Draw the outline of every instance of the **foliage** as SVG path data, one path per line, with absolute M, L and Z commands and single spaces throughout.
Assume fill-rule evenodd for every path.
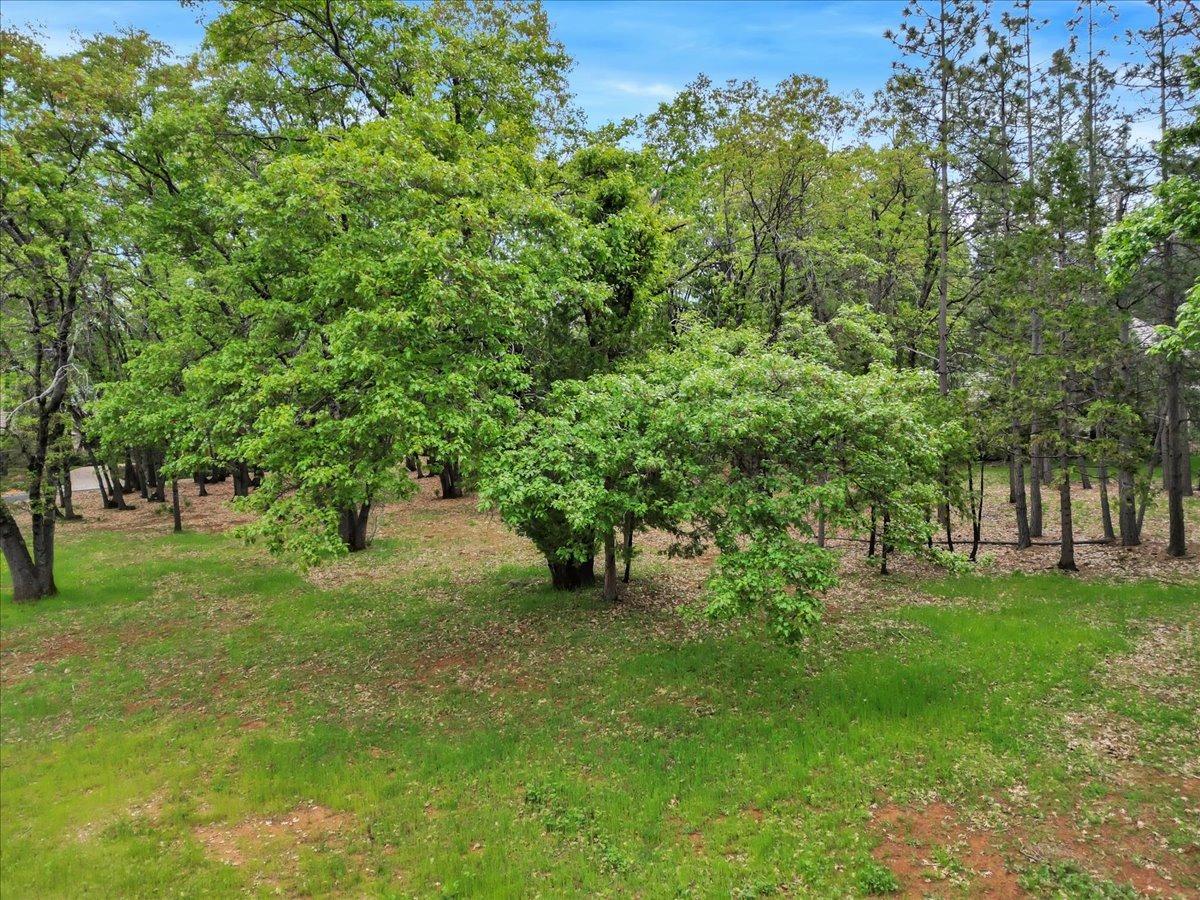
M 1105 235 L 1103 247 L 1109 266 L 1108 279 L 1115 288 L 1124 287 L 1155 248 L 1170 240 L 1193 245 L 1200 241 L 1200 182 L 1190 176 L 1176 176 L 1156 186 L 1154 190 L 1155 203 L 1131 213 Z M 1175 324 L 1159 326 L 1160 343 L 1153 349 L 1169 356 L 1178 356 L 1186 351 L 1200 349 L 1200 278 L 1196 279 L 1177 312 Z
M 627 519 L 673 532 L 679 553 L 696 554 L 711 542 L 720 552 L 709 586 L 708 614 L 725 618 L 761 610 L 777 635 L 793 641 L 817 620 L 817 595 L 835 584 L 835 556 L 814 543 L 818 519 L 862 532 L 872 507 L 888 517 L 887 543 L 902 548 L 919 548 L 927 537 L 926 508 L 937 499 L 937 477 L 962 432 L 932 417 L 931 386 L 925 375 L 875 365 L 862 375 L 847 374 L 818 361 L 768 349 L 754 333 L 733 334 L 696 329 L 688 334 L 679 350 L 655 354 L 619 372 L 558 385 L 541 411 L 529 414 L 489 465 L 483 496 L 519 532 L 531 538 L 549 560 L 589 558 L 602 537 Z
M 1054 863 L 1043 863 L 1022 875 L 1021 884 L 1023 888 L 1038 896 L 1080 898 L 1084 900 L 1133 900 L 1138 894 L 1132 887 L 1103 879 L 1097 879 L 1074 862 L 1066 861 Z
M 900 891 L 901 885 L 893 872 L 882 864 L 872 861 L 864 866 L 859 873 L 857 885 L 858 889 L 862 894 L 873 896 L 892 894 Z

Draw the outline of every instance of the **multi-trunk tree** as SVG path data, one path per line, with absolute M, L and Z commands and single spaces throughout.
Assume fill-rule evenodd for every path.
M 614 373 L 559 384 L 542 411 L 527 416 L 492 461 L 483 496 L 516 531 L 532 539 L 545 556 L 555 588 L 572 589 L 592 583 L 595 550 L 603 546 L 606 598 L 617 599 L 617 534 L 624 528 L 658 527 L 676 536 L 675 552 L 694 555 L 710 545 L 719 552 L 708 585 L 707 612 L 717 618 L 761 612 L 777 635 L 793 640 L 817 619 L 820 593 L 836 582 L 836 555 L 817 541 L 822 525 L 863 535 L 879 521 L 884 558 L 891 549 L 924 550 L 930 532 L 925 511 L 941 491 L 940 474 L 961 449 L 964 433 L 944 418 L 930 374 L 875 364 L 855 375 L 835 367 L 837 341 L 820 326 L 771 348 L 760 333 L 688 330 L 677 350 L 655 353 Z

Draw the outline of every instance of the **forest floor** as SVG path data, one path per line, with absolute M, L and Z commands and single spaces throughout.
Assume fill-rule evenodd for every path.
M 896 892 L 909 896 L 1200 896 L 1200 559 L 1166 559 L 1162 498 L 1151 504 L 1144 547 L 1080 546 L 1078 576 L 1053 572 L 1058 548 L 983 547 L 993 557 L 978 575 L 955 578 L 898 556 L 891 577 L 878 576 L 860 544 L 844 543 L 843 584 L 829 596 L 825 620 L 799 648 L 778 647 L 756 625 L 713 625 L 693 615 L 708 560 L 666 560 L 663 536 L 647 535 L 621 603 L 606 606 L 595 592 L 553 593 L 534 549 L 468 500 L 439 501 L 429 479 L 416 499 L 383 510 L 371 550 L 301 574 L 230 534 L 229 486 L 185 487 L 184 534 L 171 535 L 169 510 L 140 500 L 132 512 L 99 511 L 97 494 L 78 497 L 85 520 L 60 527 L 59 596 L 29 607 L 0 603 L 0 896 L 16 897 L 204 895 L 441 895 L 838 896 Z M 992 471 L 986 538 L 1012 538 L 1006 488 Z M 1097 491 L 1076 491 L 1079 538 L 1098 537 Z M 1187 499 L 1193 537 L 1200 521 L 1200 498 Z M 1047 491 L 1047 524 L 1057 520 L 1057 498 Z

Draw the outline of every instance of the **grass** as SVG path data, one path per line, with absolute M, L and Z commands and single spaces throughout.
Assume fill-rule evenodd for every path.
M 861 612 L 850 631 L 831 621 L 796 651 L 773 645 L 754 630 L 696 627 L 669 609 L 607 608 L 594 595 L 564 596 L 545 589 L 541 570 L 516 566 L 472 573 L 469 584 L 438 568 L 401 583 L 360 583 L 328 592 L 225 535 L 152 536 L 63 530 L 57 598 L 32 606 L 0 605 L 4 653 L 0 894 L 6 897 L 259 893 L 524 896 L 530 894 L 761 895 L 783 891 L 821 896 L 891 892 L 900 882 L 872 855 L 881 839 L 871 808 L 885 802 L 919 807 L 935 796 L 970 815 L 1044 818 L 1048 811 L 1158 810 L 1170 845 L 1185 850 L 1197 840 L 1189 803 L 1166 777 L 1123 785 L 1105 777 L 1113 764 L 1063 732 L 1064 715 L 1082 708 L 1121 717 L 1141 734 L 1162 736 L 1137 764 L 1165 773 L 1181 754 L 1195 756 L 1200 723 L 1194 706 L 1165 704 L 1102 676 L 1104 660 L 1130 653 L 1149 623 L 1195 623 L 1200 615 L 1196 586 L 1090 584 L 1054 575 L 954 579 L 920 585 L 922 602 Z M 1105 885 L 1067 859 L 1025 866 L 1025 889 L 1050 895 L 1063 885 Z M 946 849 L 932 864 L 951 887 L 972 875 Z M 1017 789 L 1024 799 L 1018 811 L 995 801 Z M 1178 886 L 1200 890 L 1194 864 Z M 408 553 L 402 540 L 372 553 Z

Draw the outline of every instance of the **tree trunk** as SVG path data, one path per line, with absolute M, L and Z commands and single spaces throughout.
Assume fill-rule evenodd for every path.
M 1103 459 L 1098 462 L 1098 476 L 1101 506 L 1102 526 L 1105 540 L 1110 541 L 1115 540 L 1115 536 L 1109 498 L 1109 478 L 1107 464 Z
M 972 521 L 972 548 L 968 557 L 973 563 L 977 559 L 981 538 L 983 511 L 985 461 L 981 456 L 980 463 L 978 494 L 976 494 L 973 482 L 973 466 L 968 462 L 969 488 L 971 495 Z
M 1186 470 L 1183 464 L 1181 383 L 1182 377 L 1182 361 L 1174 360 L 1167 363 L 1166 426 L 1163 443 L 1163 460 L 1171 462 L 1167 489 L 1168 501 L 1169 534 L 1167 552 L 1171 557 L 1184 557 L 1187 552 L 1183 499 L 1184 493 L 1182 483 Z
M 1031 545 L 1031 537 L 1027 503 L 1026 502 L 1025 479 L 1024 475 L 1025 471 L 1024 460 L 1015 452 L 1014 457 L 1015 463 L 1013 469 L 1015 477 L 1016 497 L 1015 511 L 1017 532 L 1017 549 L 1025 549 Z
M 138 484 L 137 488 L 141 496 L 145 501 L 150 499 L 149 471 L 148 454 L 144 451 L 137 454 Z
M 207 478 L 204 472 L 197 472 L 193 478 L 194 482 L 198 487 L 198 496 L 203 497 L 208 495 L 207 488 L 206 490 Z
M 233 493 L 235 497 L 245 497 L 249 495 L 251 483 L 250 473 L 248 465 L 243 462 L 238 462 L 233 465 L 231 473 L 233 484 Z
M 1090 490 L 1092 487 L 1088 471 L 1087 462 L 1084 457 L 1079 457 L 1078 462 L 1080 473 L 1080 485 L 1082 490 Z
M 1044 530 L 1043 520 L 1042 483 L 1042 462 L 1040 456 L 1031 453 L 1030 478 L 1030 502 L 1029 506 L 1030 530 L 1031 537 L 1042 537 Z
M 62 473 L 60 491 L 62 498 L 63 512 L 65 520 L 78 520 L 82 518 L 79 514 L 75 513 L 73 506 L 73 491 L 71 481 L 71 471 L 69 466 L 65 466 Z
M 581 563 L 571 560 L 566 562 L 548 558 L 547 562 L 551 575 L 553 588 L 557 590 L 573 591 L 595 584 L 594 565 L 594 557 L 590 557 Z
M 604 566 L 603 599 L 608 602 L 615 602 L 618 598 L 618 587 L 616 553 L 615 529 L 610 527 L 606 529 L 604 537 Z
M 130 508 L 124 498 L 124 494 L 120 480 L 107 466 L 102 466 L 102 470 L 106 473 L 111 493 L 115 508 L 119 510 L 125 511 Z
M 339 533 L 349 552 L 357 552 L 367 549 L 367 531 L 371 506 L 369 502 L 357 507 L 349 507 L 342 510 L 339 515 Z
M 131 492 L 138 489 L 141 481 L 131 455 L 130 451 L 127 450 L 125 455 L 124 478 L 123 492 Z
M 623 583 L 629 583 L 631 575 L 631 568 L 633 553 L 634 528 L 635 524 L 634 517 L 632 512 L 627 512 L 624 518 L 623 549 L 624 561 L 624 566 Z
M 1074 546 L 1069 458 L 1064 454 L 1061 460 L 1060 485 L 1059 493 L 1060 499 L 1061 542 L 1060 560 L 1057 565 L 1059 569 L 1067 571 L 1077 571 L 1074 553 Z
M 101 467 L 91 447 L 85 443 L 84 448 L 88 455 L 89 461 L 94 471 L 102 501 L 102 507 L 106 509 L 116 508 L 117 504 L 115 499 L 111 494 L 105 478 L 101 471 Z
M 38 569 L 30 555 L 27 545 L 6 502 L 0 499 L 0 549 L 3 553 L 11 575 L 13 584 L 13 601 L 19 603 L 38 599 L 47 595 L 42 592 Z
M 171 487 L 172 492 L 173 530 L 176 534 L 182 531 L 182 526 L 178 480 L 172 477 Z
M 165 485 L 159 468 L 160 464 L 155 451 L 151 450 L 148 455 L 147 477 L 151 484 L 151 489 L 147 498 L 148 502 L 165 502 Z
M 1180 424 L 1180 443 L 1182 455 L 1182 462 L 1180 468 L 1180 485 L 1184 496 L 1194 496 L 1191 472 L 1190 431 L 1190 419 L 1186 412 Z
M 456 464 L 441 462 L 438 474 L 441 487 L 441 499 L 457 499 L 463 496 L 461 481 L 461 474 Z
M 888 536 L 890 517 L 886 507 L 883 512 L 882 523 L 881 558 L 880 575 L 889 575 L 888 562 L 888 556 L 890 548 L 888 540 Z M 872 537 L 874 537 L 874 528 L 872 532 Z
M 1140 530 L 1136 499 L 1136 482 L 1134 470 L 1123 464 L 1118 470 L 1118 523 L 1121 546 L 1136 546 L 1140 544 Z

